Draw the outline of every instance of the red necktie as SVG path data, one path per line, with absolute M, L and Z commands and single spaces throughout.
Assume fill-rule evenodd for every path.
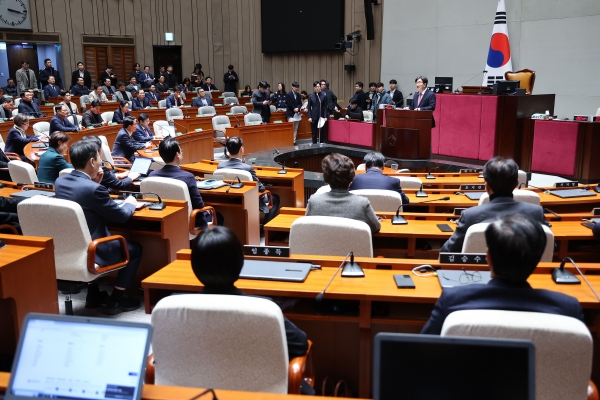
M 422 99 L 423 93 L 423 92 L 422 91 L 419 95 L 418 104 L 419 106 Z

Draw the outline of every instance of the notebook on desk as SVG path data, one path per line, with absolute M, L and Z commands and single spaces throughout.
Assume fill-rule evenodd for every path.
M 37 397 L 72 399 L 108 399 L 137 400 L 141 399 L 147 359 L 153 328 L 148 324 L 125 322 L 118 320 L 31 313 L 25 318 L 12 368 L 11 376 L 5 396 L 6 400 L 29 399 Z
M 479 200 L 481 197 L 485 192 L 465 192 L 465 196 L 469 198 L 471 200 Z
M 54 192 L 38 190 L 27 190 L 23 191 L 11 193 L 10 192 L 10 197 L 21 198 L 30 198 L 34 196 L 39 195 L 50 197 L 55 197 L 55 193 Z
M 571 189 L 567 190 L 555 190 L 549 191 L 550 194 L 564 199 L 582 197 L 587 197 L 596 196 L 597 194 L 584 189 Z
M 245 260 L 242 270 L 240 274 L 240 278 L 249 279 L 282 281 L 295 282 L 304 282 L 311 268 L 311 263 L 302 263 L 274 261 Z

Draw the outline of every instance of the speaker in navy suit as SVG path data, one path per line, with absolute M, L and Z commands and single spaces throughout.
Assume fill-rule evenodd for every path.
M 385 157 L 380 152 L 369 152 L 364 157 L 364 159 L 367 171 L 363 174 L 356 174 L 350 185 L 349 190 L 371 189 L 388 190 L 394 191 L 400 194 L 402 199 L 402 205 L 406 205 L 409 204 L 409 199 L 403 191 L 400 185 L 400 180 L 383 174 L 383 170 L 385 161 Z
M 99 173 L 101 169 L 101 157 L 96 143 L 88 140 L 81 140 L 73 144 L 70 149 L 70 157 L 75 169 L 72 173 L 58 178 L 55 183 L 55 193 L 57 198 L 68 200 L 78 203 L 82 208 L 92 240 L 103 238 L 111 235 L 107 228 L 107 221 L 121 224 L 129 220 L 136 210 L 137 203 L 135 199 L 130 197 L 121 204 L 117 204 L 109 195 L 108 190 L 98 183 L 103 175 Z M 110 314 L 117 314 L 124 311 L 129 311 L 139 308 L 140 304 L 139 300 L 124 297 L 124 291 L 133 285 L 135 277 L 142 255 L 142 248 L 138 243 L 129 241 L 127 244 L 129 252 L 130 260 L 126 267 L 119 270 L 115 284 L 115 289 L 110 297 L 104 292 L 104 297 L 97 286 L 89 285 L 86 301 L 86 307 L 96 307 L 103 304 L 107 306 L 106 312 Z M 108 265 L 116 263 L 124 258 L 118 241 L 110 241 L 97 246 L 95 263 L 102 265 Z
M 318 122 L 320 118 L 328 118 L 328 107 L 326 94 L 320 91 L 320 81 L 314 81 L 313 86 L 314 91 L 308 98 L 308 120 L 311 124 L 312 136 L 312 143 L 316 145 L 319 134 Z
M 434 111 L 436 107 L 436 97 L 434 92 L 427 90 L 428 79 L 424 76 L 418 76 L 415 81 L 417 90 L 415 91 L 412 104 L 409 108 L 411 110 L 415 110 Z M 432 116 L 432 127 L 435 127 L 435 121 Z
M 152 147 L 150 142 L 144 143 L 137 142 L 131 137 L 137 128 L 137 124 L 135 124 L 135 117 L 125 117 L 123 124 L 123 128 L 118 133 L 113 144 L 112 155 L 123 157 L 133 163 L 138 150 Z
M 147 98 L 145 93 L 143 89 L 139 89 L 137 97 L 133 98 L 132 103 L 132 109 L 135 110 L 148 109 L 152 106 L 149 98 Z
M 44 87 L 43 92 L 46 99 L 58 97 L 60 94 L 62 89 L 57 85 L 56 84 L 54 76 L 50 76 L 48 79 L 48 84 Z
M 446 317 L 454 311 L 482 309 L 547 313 L 561 315 L 583 320 L 583 311 L 577 299 L 561 293 L 540 289 L 532 289 L 527 280 L 539 262 L 546 246 L 546 236 L 541 224 L 525 215 L 516 215 L 512 214 L 496 220 L 489 225 L 485 232 L 487 248 L 487 258 L 492 278 L 488 284 L 475 284 L 445 288 L 436 304 L 429 320 L 421 332 L 427 334 L 440 334 Z

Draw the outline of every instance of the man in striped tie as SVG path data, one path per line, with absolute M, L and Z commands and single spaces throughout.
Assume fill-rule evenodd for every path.
M 416 90 L 413 97 L 413 101 L 411 106 L 404 109 L 416 110 L 429 111 L 434 111 L 436 107 L 436 97 L 434 92 L 427 89 L 428 79 L 424 76 L 418 76 L 415 81 L 416 86 Z M 432 116 L 432 127 L 435 127 L 435 121 Z

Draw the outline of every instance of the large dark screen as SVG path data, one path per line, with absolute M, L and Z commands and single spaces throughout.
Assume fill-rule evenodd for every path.
M 335 50 L 335 43 L 339 42 L 344 35 L 344 0 L 303 0 L 299 1 L 283 0 L 261 0 L 262 42 L 262 53 L 283 52 L 318 51 Z

